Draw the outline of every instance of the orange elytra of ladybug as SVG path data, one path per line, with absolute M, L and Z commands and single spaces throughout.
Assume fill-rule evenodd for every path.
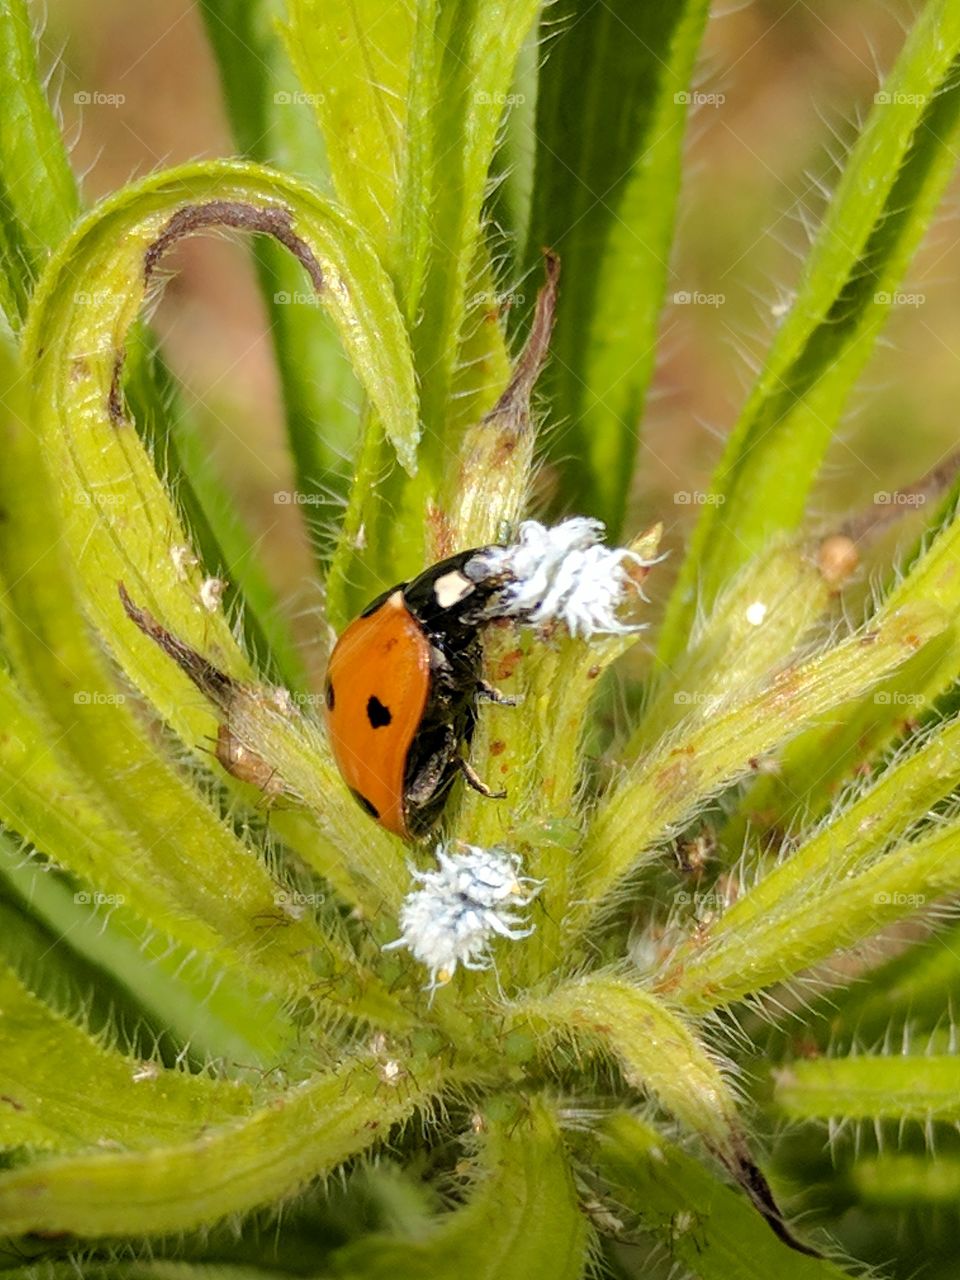
M 326 724 L 338 770 L 363 807 L 386 829 L 405 838 L 409 835 L 404 809 L 405 771 L 408 753 L 421 722 L 430 692 L 430 644 L 419 624 L 406 607 L 401 590 L 397 589 L 371 614 L 357 618 L 344 631 L 333 650 L 328 667 L 326 691 Z

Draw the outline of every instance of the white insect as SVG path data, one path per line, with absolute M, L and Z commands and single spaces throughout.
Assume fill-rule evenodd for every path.
M 402 936 L 384 949 L 405 947 L 429 969 L 430 979 L 426 989 L 432 991 L 450 981 L 459 965 L 474 970 L 490 968 L 489 945 L 495 936 L 518 940 L 534 932 L 514 910 L 529 905 L 542 888 L 542 883 L 520 874 L 520 856 L 496 848 L 488 850 L 478 846 L 463 845 L 464 852 L 449 853 L 442 843 L 437 849 L 438 870 L 412 872 L 421 887 L 412 890 L 405 898 L 398 917 Z
M 537 625 L 558 621 L 564 624 L 571 635 L 588 639 L 597 634 L 625 634 L 642 629 L 643 624 L 626 623 L 618 614 L 630 591 L 639 595 L 639 582 L 627 568 L 628 564 L 644 570 L 656 562 L 626 548 L 613 548 L 603 545 L 604 523 L 586 517 L 572 517 L 551 528 L 532 520 L 521 523 L 516 543 L 504 547 L 492 546 L 480 552 L 464 565 L 464 572 L 476 582 L 503 579 L 504 585 L 487 606 L 486 617 L 511 617 Z

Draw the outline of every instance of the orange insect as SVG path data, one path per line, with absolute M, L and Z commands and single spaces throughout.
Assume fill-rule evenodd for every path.
M 478 551 L 469 549 L 434 565 L 411 582 L 398 584 L 377 598 L 340 636 L 329 661 L 325 690 L 327 728 L 338 768 L 359 804 L 386 829 L 405 838 L 421 838 L 437 823 L 455 778 L 460 775 L 481 794 L 498 798 L 473 772 L 465 755 L 476 727 L 478 698 L 509 702 L 481 679 L 483 608 L 492 586 L 470 578 L 464 569 Z

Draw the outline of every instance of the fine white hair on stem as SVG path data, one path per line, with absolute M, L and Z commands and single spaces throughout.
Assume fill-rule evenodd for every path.
M 642 598 L 638 574 L 630 572 L 629 565 L 644 571 L 654 562 L 627 548 L 610 548 L 601 543 L 605 527 L 599 520 L 583 517 L 572 517 L 551 528 L 531 519 L 521 524 L 514 544 L 483 548 L 466 565 L 463 572 L 476 583 L 501 583 L 485 609 L 486 618 L 511 618 L 536 625 L 561 622 L 572 635 L 589 639 L 596 634 L 623 634 L 642 629 L 643 624 L 625 623 L 619 612 L 631 593 Z
M 492 964 L 488 948 L 496 936 L 512 939 L 527 937 L 534 930 L 515 909 L 527 906 L 542 888 L 542 883 L 521 874 L 520 855 L 496 848 L 462 845 L 459 852 L 451 853 L 443 843 L 437 849 L 438 869 L 422 872 L 412 868 L 412 873 L 419 886 L 406 895 L 399 914 L 400 938 L 386 945 L 385 950 L 405 947 L 429 969 L 430 979 L 426 989 L 432 991 L 450 981 L 459 965 L 469 969 L 487 969 Z

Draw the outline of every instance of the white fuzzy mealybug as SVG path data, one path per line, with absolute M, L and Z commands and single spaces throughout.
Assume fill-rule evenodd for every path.
M 520 856 L 502 850 L 462 845 L 463 852 L 450 853 L 443 844 L 437 847 L 438 869 L 413 873 L 420 886 L 408 893 L 398 916 L 402 936 L 384 949 L 406 947 L 430 972 L 429 991 L 450 982 L 459 964 L 469 969 L 490 968 L 489 945 L 495 936 L 516 939 L 526 937 L 533 931 L 514 910 L 527 906 L 541 889 L 541 883 L 520 874 Z
M 596 519 L 573 517 L 552 528 L 531 520 L 521 523 L 516 543 L 506 546 L 492 546 L 477 553 L 463 569 L 476 583 L 502 580 L 503 584 L 486 608 L 487 618 L 506 617 L 538 625 L 560 621 L 572 635 L 588 639 L 597 634 L 624 634 L 641 629 L 643 625 L 624 622 L 618 612 L 631 591 L 639 595 L 639 579 L 629 571 L 629 564 L 643 570 L 656 563 L 627 548 L 611 548 L 602 544 L 604 525 Z

